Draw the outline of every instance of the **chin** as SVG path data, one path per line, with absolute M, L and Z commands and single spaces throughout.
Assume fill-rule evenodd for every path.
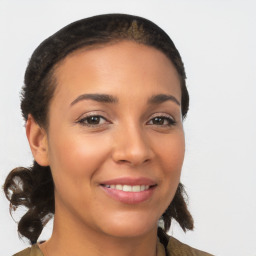
M 113 219 L 108 225 L 105 226 L 104 231 L 108 234 L 115 237 L 124 238 L 141 237 L 153 232 L 156 232 L 158 224 L 158 219 L 154 221 L 150 220 L 146 221 L 142 218 L 135 220 L 134 219 L 134 218 L 127 222 L 128 218 L 127 217 L 125 222 L 123 217 L 120 221 L 119 221 L 116 219 L 113 223 Z

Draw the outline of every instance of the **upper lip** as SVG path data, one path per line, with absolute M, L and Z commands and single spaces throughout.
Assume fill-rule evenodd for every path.
M 106 185 L 140 185 L 146 185 L 151 186 L 156 185 L 156 182 L 153 180 L 149 178 L 143 177 L 133 178 L 135 177 L 119 177 L 121 178 L 117 178 L 109 180 L 104 181 L 99 184 Z

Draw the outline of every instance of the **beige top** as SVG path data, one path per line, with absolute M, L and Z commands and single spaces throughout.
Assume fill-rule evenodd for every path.
M 187 245 L 182 243 L 176 239 L 172 237 L 170 237 L 169 242 L 167 248 L 170 256 L 212 256 L 212 255 L 202 251 L 198 250 Z M 24 250 L 12 256 L 44 256 L 42 252 L 38 246 L 38 244 L 36 244 Z M 157 256 L 165 256 L 165 250 L 163 245 L 159 242 L 158 241 L 157 248 Z

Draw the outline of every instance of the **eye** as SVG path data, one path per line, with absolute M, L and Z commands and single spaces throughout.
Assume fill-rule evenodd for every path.
M 163 116 L 164 115 L 160 116 L 156 116 L 149 120 L 150 121 L 146 123 L 150 125 L 161 126 L 171 126 L 176 124 L 176 123 L 172 117 L 168 116 Z
M 98 115 L 90 115 L 92 116 L 88 116 L 84 117 L 77 121 L 78 123 L 82 125 L 91 127 L 104 125 L 104 124 L 109 122 L 102 116 Z

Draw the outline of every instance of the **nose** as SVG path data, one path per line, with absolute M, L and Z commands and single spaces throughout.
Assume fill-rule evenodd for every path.
M 113 146 L 112 159 L 117 163 L 125 163 L 131 166 L 137 166 L 152 160 L 154 154 L 152 149 L 150 146 L 150 141 L 145 132 L 142 128 L 137 127 L 134 125 L 130 125 L 127 127 L 119 128 L 115 135 Z

